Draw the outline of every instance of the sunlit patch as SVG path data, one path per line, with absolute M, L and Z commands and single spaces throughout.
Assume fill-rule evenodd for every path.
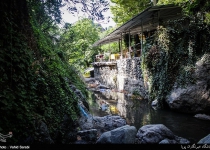
M 109 106 L 111 114 L 118 114 L 119 112 L 119 111 L 116 106 L 112 105 Z

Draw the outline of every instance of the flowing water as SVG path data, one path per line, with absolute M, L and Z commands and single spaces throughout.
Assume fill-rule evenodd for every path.
M 156 110 L 151 107 L 146 100 L 136 97 L 129 97 L 125 94 L 108 90 L 107 91 L 95 92 L 91 95 L 94 97 L 94 100 L 89 100 L 90 110 L 91 114 L 94 116 L 117 115 L 119 115 L 126 119 L 127 124 L 135 126 L 137 130 L 141 127 L 145 125 L 152 124 L 163 124 L 172 131 L 176 135 L 188 139 L 192 143 L 197 143 L 201 139 L 209 134 L 210 134 L 210 121 L 200 120 L 194 117 L 194 115 L 180 113 L 169 110 Z M 108 107 L 101 107 L 102 101 L 106 103 Z

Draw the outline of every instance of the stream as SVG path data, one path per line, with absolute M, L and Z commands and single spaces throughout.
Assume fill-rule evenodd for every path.
M 200 120 L 194 117 L 194 115 L 175 112 L 170 110 L 156 110 L 150 106 L 146 100 L 136 97 L 130 97 L 126 94 L 109 90 L 104 90 L 102 91 L 93 91 L 92 94 L 93 100 L 89 100 L 90 112 L 93 116 L 100 116 L 100 117 L 108 115 L 119 115 L 126 119 L 127 124 L 135 126 L 137 130 L 141 127 L 145 125 L 152 124 L 163 124 L 172 131 L 176 135 L 188 139 L 192 143 L 197 143 L 201 139 L 209 134 L 210 134 L 210 121 L 204 120 Z M 104 107 L 100 104 L 106 104 Z

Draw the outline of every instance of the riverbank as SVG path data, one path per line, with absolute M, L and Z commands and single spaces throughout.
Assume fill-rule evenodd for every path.
M 134 126 L 138 129 L 143 126 L 145 125 L 152 124 L 163 124 L 167 127 L 175 134 L 179 136 L 183 137 L 187 139 L 192 143 L 197 143 L 200 139 L 204 137 L 210 133 L 210 122 L 207 120 L 200 120 L 196 118 L 192 115 L 183 113 L 180 113 L 168 110 L 155 110 L 144 101 L 140 100 L 132 100 L 125 96 L 126 94 L 127 93 L 113 91 L 112 89 L 108 89 L 106 90 L 101 90 L 101 92 L 97 91 L 96 90 L 94 94 L 99 94 L 103 95 L 98 97 L 106 96 L 105 95 L 109 97 L 110 98 L 110 94 L 114 94 L 111 96 L 115 98 L 115 99 L 106 99 L 107 102 L 114 101 L 114 103 L 117 109 L 119 109 L 119 113 L 114 115 L 118 115 L 123 116 L 123 117 L 129 125 Z M 109 112 L 105 112 L 97 108 L 100 108 L 96 105 L 98 104 L 93 104 L 93 102 L 91 102 L 90 109 L 92 115 L 94 116 L 98 116 L 113 115 Z M 90 79 L 86 79 L 87 83 L 90 83 L 95 80 L 92 78 L 88 78 Z M 94 91 L 93 87 L 89 89 L 94 92 Z

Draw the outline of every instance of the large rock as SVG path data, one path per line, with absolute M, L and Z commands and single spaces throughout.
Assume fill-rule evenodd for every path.
M 164 125 L 162 124 L 152 124 L 150 125 L 146 125 L 141 127 L 138 131 L 136 135 L 136 138 L 135 143 L 138 144 L 189 144 L 190 142 L 188 140 L 181 137 L 179 137 L 173 134 L 173 132 Z
M 78 136 L 82 139 L 77 141 L 76 140 L 75 144 L 85 144 L 83 143 L 91 144 L 95 144 L 95 143 L 97 139 L 97 130 L 95 129 L 92 129 L 88 130 L 78 131 L 77 136 Z
M 49 133 L 48 127 L 47 127 L 46 123 L 41 120 L 35 120 L 34 122 L 35 132 L 26 138 L 22 139 L 20 139 L 17 143 L 21 145 L 38 144 L 55 144 L 55 143 L 52 139 Z M 27 132 L 27 127 L 26 130 Z
M 193 117 L 203 120 L 210 120 L 210 116 L 205 114 L 197 114 Z
M 208 135 L 200 140 L 199 141 L 197 144 L 210 144 L 210 134 L 208 134 Z
M 42 121 L 37 121 L 37 124 L 36 131 L 35 135 L 37 135 L 37 139 L 40 141 L 37 143 L 49 144 L 53 144 L 54 142 L 51 138 L 50 134 L 49 133 L 47 125 Z
M 64 118 L 62 122 L 58 128 L 57 129 L 55 133 L 54 140 L 56 145 L 57 144 L 70 144 L 75 142 L 77 138 L 76 139 L 77 135 L 77 128 L 79 125 L 77 121 L 78 120 L 72 120 L 68 115 L 64 115 Z
M 106 132 L 104 132 L 96 142 L 96 144 L 134 144 L 135 140 L 135 136 L 137 132 L 137 129 L 133 126 L 126 125 L 121 127 L 120 127 L 110 131 Z
M 169 106 L 172 110 L 174 110 L 187 113 L 194 113 L 209 112 L 210 108 L 210 100 L 209 96 L 210 92 L 209 89 L 207 92 L 205 83 L 201 84 L 203 85 L 197 86 L 189 86 L 188 88 L 184 89 L 179 88 L 172 91 L 170 95 L 167 100 L 167 102 Z
M 83 130 L 97 129 L 98 134 L 100 135 L 105 132 L 108 131 L 112 130 L 119 127 L 126 125 L 126 120 L 119 116 L 116 116 L 109 115 L 102 117 L 98 117 L 94 116 L 84 117 L 84 116 L 80 118 L 79 123 L 79 125 L 82 131 Z
M 100 117 L 94 117 L 94 128 L 97 129 L 98 129 L 99 135 L 103 133 L 104 132 L 109 131 L 122 126 L 126 125 L 126 120 L 119 116 L 106 115 L 108 116 Z
M 177 111 L 188 113 L 202 113 L 209 112 L 210 110 L 210 61 L 210 54 L 205 54 L 202 58 L 201 60 L 196 63 L 196 69 L 194 73 L 193 72 L 193 76 L 196 80 L 196 84 L 192 85 L 189 85 L 185 88 L 174 88 L 167 98 L 166 102 L 167 102 L 170 108 Z

